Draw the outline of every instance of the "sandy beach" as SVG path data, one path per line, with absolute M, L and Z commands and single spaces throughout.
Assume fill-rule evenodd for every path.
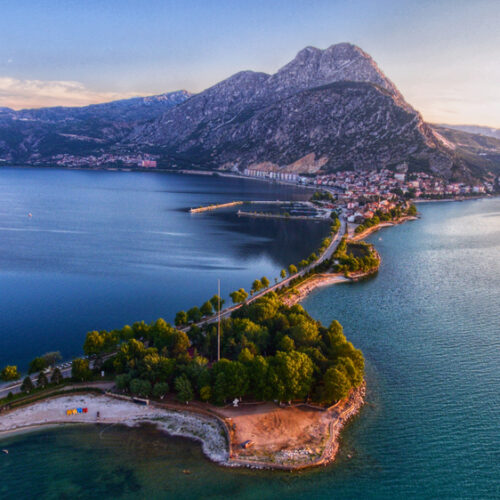
M 132 427 L 147 423 L 154 424 L 161 430 L 171 435 L 191 438 L 199 441 L 206 456 L 217 463 L 227 463 L 229 456 L 226 436 L 224 428 L 216 418 L 196 414 L 186 411 L 172 411 L 152 406 L 139 405 L 129 401 L 103 395 L 85 394 L 78 394 L 47 399 L 0 415 L 0 438 L 9 434 L 56 424 L 119 424 Z M 88 413 L 78 413 L 74 415 L 67 415 L 67 410 L 75 408 L 88 408 Z
M 339 273 L 333 274 L 317 274 L 295 286 L 282 297 L 283 302 L 288 306 L 291 306 L 302 301 L 305 298 L 316 288 L 341 283 L 351 282 L 351 278 L 346 278 L 343 274 Z

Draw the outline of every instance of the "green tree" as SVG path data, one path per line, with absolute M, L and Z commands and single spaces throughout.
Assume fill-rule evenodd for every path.
M 323 378 L 324 391 L 323 396 L 323 401 L 330 404 L 344 398 L 348 395 L 351 385 L 345 373 L 336 367 L 330 367 L 326 372 Z
M 89 362 L 87 359 L 77 358 L 72 361 L 72 369 L 71 371 L 73 379 L 79 381 L 87 381 L 92 377 L 92 373 L 89 367 Z
M 60 369 L 57 367 L 56 367 L 53 372 L 51 376 L 51 382 L 57 385 L 61 384 L 63 380 L 63 376 Z
M 29 393 L 34 390 L 34 385 L 30 377 L 28 376 L 26 377 L 25 377 L 20 388 L 21 392 L 25 393 Z
M 260 279 L 261 285 L 262 283 L 263 288 L 268 288 L 270 284 L 270 283 L 269 279 L 265 276 L 264 276 Z
M 287 352 L 293 351 L 295 348 L 295 344 L 293 340 L 288 335 L 284 335 L 278 344 L 278 350 L 282 351 Z
M 309 262 L 306 260 L 304 259 L 300 261 L 298 265 L 299 269 L 304 269 L 308 266 Z
M 200 310 L 203 316 L 209 316 L 213 314 L 213 307 L 210 301 L 206 301 L 201 307 Z
M 289 275 L 292 275 L 297 273 L 298 271 L 297 267 L 295 265 L 291 264 L 288 268 Z
M 212 394 L 211 387 L 207 385 L 208 386 L 203 386 L 200 390 L 200 399 L 205 402 L 209 400 L 210 400 Z
M 178 312 L 177 311 L 174 322 L 176 326 L 180 326 L 185 325 L 188 323 L 188 316 L 186 312 L 182 310 Z
M 219 297 L 219 295 L 215 294 L 210 300 L 211 303 L 213 307 L 214 311 L 218 312 L 219 308 L 219 300 L 220 302 L 220 306 L 222 310 L 225 300 Z
M 37 387 L 44 388 L 48 385 L 48 380 L 46 375 L 43 371 L 39 373 L 37 380 Z
M 193 399 L 193 391 L 191 383 L 185 375 L 181 375 L 175 379 L 174 383 L 175 389 L 177 393 L 177 398 L 182 402 L 187 403 Z
M 165 395 L 169 393 L 169 387 L 167 383 L 165 382 L 159 382 L 154 385 L 153 392 L 153 394 L 155 397 L 163 399 Z
M 313 252 L 314 253 L 311 253 L 308 259 L 308 262 L 311 263 L 317 260 L 318 259 L 317 255 Z
M 84 353 L 87 355 L 96 355 L 101 353 L 104 349 L 104 338 L 99 332 L 94 330 L 95 331 L 88 332 L 83 346 Z
M 129 385 L 131 380 L 131 378 L 129 374 L 120 374 L 115 377 L 115 384 L 117 389 L 121 391 L 125 391 L 129 389 Z
M 258 292 L 259 291 L 263 288 L 263 284 L 262 284 L 261 280 L 257 279 L 253 281 L 252 285 L 252 289 L 254 292 Z
M 12 381 L 17 380 L 20 378 L 20 374 L 17 368 L 17 366 L 13 365 L 6 365 L 0 373 L 0 379 L 3 381 Z
M 282 269 L 280 273 L 280 277 L 283 279 L 285 279 L 287 275 L 287 271 L 284 269 Z
M 202 318 L 202 314 L 200 310 L 197 306 L 194 306 L 187 311 L 187 314 L 188 320 L 194 323 L 198 323 Z
M 170 349 L 173 356 L 179 356 L 186 353 L 190 346 L 189 336 L 184 332 L 177 330 L 172 334 L 171 345 Z
M 36 357 L 30 362 L 28 372 L 30 374 L 41 371 L 47 368 L 47 364 L 46 360 L 42 357 Z
M 250 391 L 257 400 L 261 400 L 270 399 L 268 380 L 268 373 L 269 365 L 267 359 L 260 355 L 256 355 L 248 365 Z
M 274 361 L 274 368 L 278 377 L 282 382 L 284 386 L 283 398 L 289 401 L 300 398 L 304 398 L 310 391 L 313 379 L 313 364 L 311 360 L 306 354 L 296 351 L 287 353 L 279 351 L 276 355 Z
M 235 304 L 243 302 L 247 299 L 248 295 L 248 293 L 242 288 L 240 288 L 240 289 L 231 293 L 230 296 L 232 300 Z
M 144 397 L 148 397 L 151 393 L 152 388 L 150 380 L 144 380 L 137 378 L 135 378 L 130 381 L 130 390 L 133 394 L 138 395 Z

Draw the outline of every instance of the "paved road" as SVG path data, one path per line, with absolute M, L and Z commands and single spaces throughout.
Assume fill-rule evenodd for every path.
M 346 219 L 342 217 L 340 218 L 341 224 L 339 230 L 324 253 L 316 261 L 297 273 L 266 289 L 252 296 L 246 303 L 250 303 L 267 294 L 289 284 L 290 281 L 307 273 L 313 268 L 325 260 L 330 259 L 333 255 L 346 231 Z M 230 316 L 232 312 L 242 307 L 242 304 L 237 304 L 221 311 L 221 318 L 226 318 Z M 199 326 L 212 323 L 217 321 L 217 316 L 211 317 L 198 323 Z M 186 332 L 191 328 L 189 326 L 181 329 Z
M 14 394 L 19 393 L 24 377 L 23 379 L 13 382 L 7 383 L 0 385 L 0 398 L 3 398 L 7 396 L 10 391 Z M 71 362 L 67 362 L 56 366 L 60 369 L 63 378 L 71 378 Z M 37 372 L 29 376 L 36 387 L 37 380 L 40 372 Z M 103 357 L 103 361 L 104 361 L 115 353 L 111 353 Z M 47 377 L 50 381 L 51 374 L 52 372 L 47 373 Z M 90 363 L 90 368 L 93 368 L 93 362 L 91 359 Z

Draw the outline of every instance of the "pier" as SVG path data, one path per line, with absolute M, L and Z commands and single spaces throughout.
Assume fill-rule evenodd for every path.
M 196 208 L 192 208 L 190 209 L 190 213 L 201 213 L 206 211 L 210 211 L 222 208 L 226 208 L 243 204 L 245 202 L 241 201 L 233 201 L 233 202 L 218 204 L 214 204 L 206 206 Z

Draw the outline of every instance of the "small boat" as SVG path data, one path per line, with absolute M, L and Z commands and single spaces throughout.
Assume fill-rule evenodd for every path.
M 32 218 L 30 217 L 32 217 L 32 213 L 30 213 L 32 212 L 28 213 L 28 217 Z
M 9 454 L 9 451 L 7 449 L 3 449 L 2 452 L 5 454 Z

